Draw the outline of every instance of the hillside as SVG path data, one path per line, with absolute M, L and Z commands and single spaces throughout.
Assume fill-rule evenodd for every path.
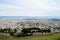
M 4 35 L 0 34 L 0 40 L 60 40 L 60 33 L 55 33 L 57 34 L 47 35 L 39 36 L 35 36 L 23 37 L 19 37 L 19 38 L 11 36 Z

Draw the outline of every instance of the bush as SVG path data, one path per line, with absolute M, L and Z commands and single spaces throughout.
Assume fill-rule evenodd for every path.
M 12 32 L 8 33 L 12 36 L 14 36 L 14 32 Z
M 14 35 L 17 31 L 17 29 L 13 29 L 9 28 L 9 33 L 11 36 L 15 36 Z

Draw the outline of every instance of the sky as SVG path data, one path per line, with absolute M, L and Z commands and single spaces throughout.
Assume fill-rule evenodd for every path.
M 60 16 L 60 0 L 0 0 L 0 16 Z

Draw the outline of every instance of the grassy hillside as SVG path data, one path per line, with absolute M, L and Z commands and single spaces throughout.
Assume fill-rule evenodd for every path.
M 0 40 L 60 40 L 60 33 L 55 33 L 57 34 L 47 35 L 39 36 L 35 36 L 23 37 L 18 37 L 20 38 L 10 36 L 2 35 L 0 35 Z

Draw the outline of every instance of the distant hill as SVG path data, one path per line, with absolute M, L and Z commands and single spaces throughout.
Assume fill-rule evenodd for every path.
M 54 19 L 55 20 L 60 19 L 60 16 L 0 16 L 0 19 Z

